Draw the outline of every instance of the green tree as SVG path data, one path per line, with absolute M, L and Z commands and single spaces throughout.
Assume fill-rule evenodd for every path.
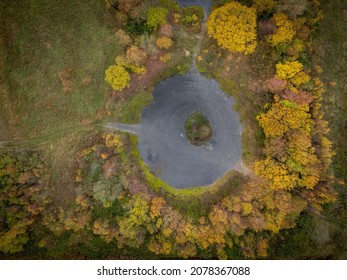
M 168 14 L 168 9 L 160 7 L 150 7 L 148 11 L 147 18 L 147 24 L 149 28 L 155 31 L 159 27 L 164 24 L 166 24 L 166 18 Z

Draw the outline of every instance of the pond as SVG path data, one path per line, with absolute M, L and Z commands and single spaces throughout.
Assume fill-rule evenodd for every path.
M 182 75 L 176 75 L 159 83 L 155 88 L 153 94 L 153 102 L 143 110 L 140 128 L 137 132 L 139 137 L 138 147 L 142 158 L 156 176 L 176 188 L 185 188 L 210 184 L 231 169 L 236 169 L 241 160 L 241 126 L 237 112 L 233 110 L 234 100 L 219 89 L 219 83 L 197 72 L 193 71 Z M 210 122 L 213 132 L 211 139 L 205 144 L 201 146 L 192 145 L 186 137 L 185 126 L 186 121 L 190 114 L 197 111 L 203 113 Z

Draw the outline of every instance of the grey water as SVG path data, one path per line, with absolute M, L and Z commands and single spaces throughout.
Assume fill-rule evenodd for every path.
M 178 1 L 179 6 L 185 7 L 194 6 L 201 6 L 204 12 L 204 20 L 207 20 L 210 10 L 213 4 L 213 0 L 176 0 L 177 3 Z
M 178 188 L 209 185 L 230 169 L 236 169 L 241 160 L 241 126 L 237 112 L 233 110 L 234 100 L 219 89 L 219 83 L 198 73 L 190 72 L 183 75 L 176 75 L 159 83 L 155 88 L 153 93 L 154 101 L 143 110 L 140 129 L 138 132 L 139 140 L 138 146 L 141 157 L 155 175 L 172 186 Z M 210 121 L 213 131 L 213 136 L 205 146 L 192 146 L 185 135 L 185 123 L 189 115 L 197 111 L 202 112 Z

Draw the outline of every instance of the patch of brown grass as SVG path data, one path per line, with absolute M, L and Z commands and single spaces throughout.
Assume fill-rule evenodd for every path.
M 76 153 L 81 150 L 82 146 L 87 146 L 93 143 L 93 137 L 91 133 L 85 132 L 71 132 L 56 140 L 51 142 L 51 144 L 47 147 L 46 152 L 45 159 L 49 164 L 53 172 L 51 184 L 52 190 L 52 195 L 54 198 L 55 205 L 61 206 L 65 208 L 74 203 L 75 199 L 75 193 L 76 183 L 75 181 L 77 164 L 76 161 Z
M 73 74 L 73 69 L 69 68 L 66 68 L 59 72 L 58 71 L 58 76 L 61 82 L 64 92 L 72 92 L 73 88 L 73 84 L 72 80 Z

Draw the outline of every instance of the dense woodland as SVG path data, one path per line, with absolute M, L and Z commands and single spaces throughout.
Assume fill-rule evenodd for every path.
M 173 0 L 95 0 L 91 5 L 64 0 L 48 5 L 46 0 L 34 0 L 15 4 L 7 0 L 1 3 L 0 51 L 4 58 L 0 63 L 1 78 L 0 149 L 0 258 L 83 259 L 111 258 L 120 259 L 194 258 L 203 259 L 303 259 L 316 258 L 345 259 L 347 231 L 346 200 L 346 125 L 345 121 L 346 95 L 345 76 L 337 73 L 345 72 L 345 54 L 339 53 L 347 33 L 345 27 L 347 6 L 342 1 L 294 0 L 216 0 L 205 24 L 201 7 L 181 7 Z M 194 58 L 199 71 L 208 77 L 218 80 L 223 90 L 234 97 L 243 127 L 242 145 L 246 174 L 236 171 L 230 171 L 210 186 L 176 190 L 153 175 L 139 155 L 136 135 L 103 129 L 103 122 L 139 123 L 142 109 L 152 101 L 152 88 L 162 79 L 189 71 Z M 338 34 L 329 34 L 331 23 L 335 24 Z M 336 51 L 333 65 L 329 58 L 331 50 Z

